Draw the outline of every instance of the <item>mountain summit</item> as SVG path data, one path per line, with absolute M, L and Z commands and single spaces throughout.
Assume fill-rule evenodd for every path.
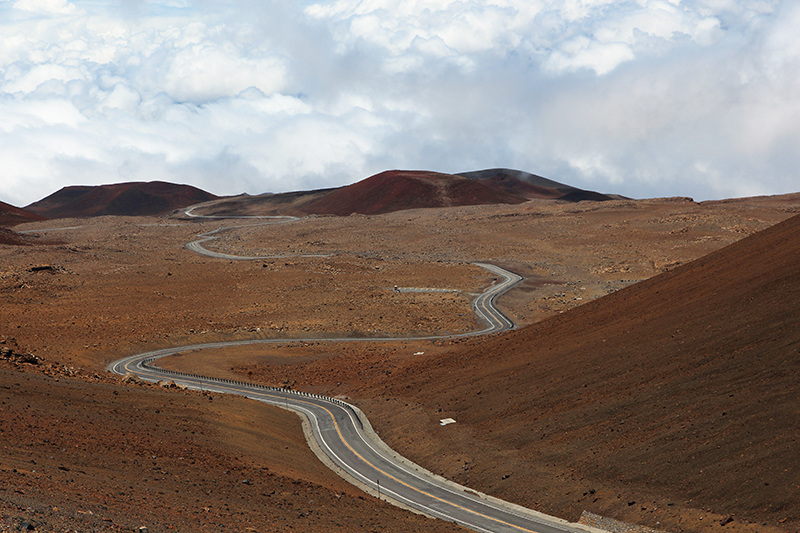
M 267 215 L 288 215 L 301 216 L 310 214 L 346 216 L 352 214 L 375 215 L 410 209 L 497 204 L 518 204 L 533 199 L 556 200 L 574 202 L 585 200 L 596 201 L 610 200 L 614 197 L 580 189 L 525 172 L 506 169 L 489 169 L 489 170 L 452 174 L 420 170 L 390 170 L 379 173 L 347 186 L 329 189 L 229 198 L 203 207 L 197 214 L 224 216 L 228 214 Z
M 192 186 L 155 181 L 153 182 L 134 182 L 96 186 L 72 186 L 63 188 L 47 197 L 26 207 L 27 211 L 49 218 L 90 217 L 108 215 L 139 216 L 158 215 L 195 204 L 216 199 L 216 196 Z

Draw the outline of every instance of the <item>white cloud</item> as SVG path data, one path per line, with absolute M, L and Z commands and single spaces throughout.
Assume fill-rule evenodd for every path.
M 228 51 L 213 45 L 196 44 L 185 48 L 172 56 L 163 79 L 164 88 L 169 94 L 181 101 L 208 101 L 234 95 L 250 87 L 256 87 L 264 93 L 271 94 L 286 88 L 287 82 L 287 70 L 279 59 L 271 57 L 255 58 L 243 57 L 236 51 Z
M 14 8 L 23 11 L 35 13 L 50 14 L 73 14 L 78 11 L 74 4 L 70 3 L 66 0 L 17 0 L 14 4 Z
M 88 120 L 69 102 L 61 99 L 24 100 L 20 101 L 14 98 L 8 98 L 0 102 L 0 128 L 7 133 L 11 133 L 22 128 L 28 131 L 35 131 L 50 126 L 67 126 L 71 128 L 78 128 Z
M 445 172 L 508 165 L 576 185 L 634 196 L 687 195 L 702 198 L 795 190 L 800 159 L 800 47 L 794 34 L 800 25 L 800 7 L 785 0 L 630 1 L 592 0 L 334 0 L 292 4 L 275 0 L 208 3 L 127 1 L 117 4 L 48 0 L 0 1 L 0 200 L 25 205 L 67 184 L 159 179 L 194 183 L 218 194 L 251 193 L 331 186 L 353 182 L 387 168 L 428 168 Z
M 85 81 L 85 73 L 78 67 L 74 67 L 50 63 L 34 65 L 29 69 L 25 70 L 12 67 L 6 71 L 6 82 L 2 87 L 3 92 L 10 93 L 33 93 L 43 83 L 50 81 L 67 82 L 73 80 Z
M 618 42 L 606 43 L 601 43 L 583 36 L 562 44 L 561 48 L 553 53 L 545 64 L 550 71 L 559 72 L 587 68 L 592 70 L 599 75 L 607 74 L 613 70 L 622 63 L 633 59 L 635 55 L 628 44 Z

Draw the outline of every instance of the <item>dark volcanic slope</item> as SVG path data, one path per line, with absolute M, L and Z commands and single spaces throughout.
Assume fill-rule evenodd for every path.
M 459 422 L 447 431 L 446 450 L 433 440 L 427 444 L 430 457 L 474 457 L 476 472 L 499 462 L 514 479 L 479 487 L 524 503 L 552 506 L 572 520 L 584 509 L 619 515 L 639 510 L 631 493 L 658 495 L 658 501 L 768 523 L 795 532 L 800 522 L 800 217 L 795 217 L 691 263 L 532 326 L 490 339 L 480 346 L 427 361 L 392 375 L 382 394 L 420 405 L 437 417 L 452 417 Z M 563 472 L 581 491 L 559 495 L 553 472 Z M 554 482 L 549 489 L 537 489 L 548 476 Z M 415 442 L 414 448 L 426 447 L 426 442 Z
M 303 216 L 309 214 L 329 214 L 345 216 L 355 213 L 364 214 L 379 214 L 418 208 L 497 204 L 516 204 L 532 199 L 556 199 L 575 202 L 583 200 L 604 201 L 612 198 L 595 192 L 582 190 L 525 172 L 506 169 L 492 169 L 458 174 L 449 174 L 427 171 L 390 170 L 377 174 L 349 186 L 331 189 L 223 199 L 197 209 L 196 214 L 221 216 L 230 214 Z
M 487 180 L 499 177 L 511 177 L 543 188 L 552 189 L 556 189 L 564 193 L 576 190 L 576 188 L 538 175 L 518 170 L 502 168 L 495 168 L 458 173 L 456 175 L 476 180 Z
M 525 197 L 510 193 L 464 177 L 448 174 L 424 171 L 410 171 L 392 170 L 383 172 L 351 185 L 336 190 L 303 207 L 307 212 L 313 214 L 325 214 L 348 215 L 352 213 L 369 214 L 380 214 L 408 209 L 503 203 L 514 204 L 526 201 Z
M 11 245 L 22 245 L 31 244 L 31 240 L 7 228 L 23 223 L 44 220 L 46 218 L 2 202 L 0 202 L 0 244 Z
M 254 196 L 244 195 L 225 198 L 199 206 L 195 213 L 201 215 L 226 216 L 304 216 L 308 214 L 304 206 L 336 189 L 318 189 L 320 190 L 302 191 L 274 194 L 265 194 Z
M 31 244 L 23 236 L 11 230 L 4 228 L 0 227 L 0 244 L 5 245 L 22 245 Z
M 459 173 L 457 175 L 486 183 L 494 187 L 504 188 L 509 192 L 522 195 L 531 198 L 557 199 L 574 202 L 587 200 L 592 201 L 604 201 L 613 199 L 612 197 L 592 191 L 587 191 L 533 174 L 518 170 L 499 168 Z
M 79 532 L 135 532 L 145 525 L 151 533 L 180 532 L 200 533 L 228 531 L 270 533 L 297 531 L 311 533 L 382 531 L 451 532 L 464 531 L 451 524 L 430 520 L 366 497 L 324 467 L 307 447 L 296 415 L 238 398 L 170 390 L 154 386 L 126 385 L 108 377 L 71 378 L 55 364 L 39 363 L 42 372 L 20 371 L 24 364 L 7 363 L 0 360 L 0 531 Z
M 155 181 L 155 182 L 137 182 L 96 186 L 78 186 L 66 187 L 47 197 L 26 207 L 31 212 L 50 218 L 87 217 L 109 215 L 138 216 L 159 215 L 187 206 L 216 199 L 217 197 L 193 186 L 168 183 Z
M 22 223 L 45 220 L 45 217 L 35 214 L 20 208 L 15 207 L 4 202 L 0 202 L 0 227 L 11 227 Z

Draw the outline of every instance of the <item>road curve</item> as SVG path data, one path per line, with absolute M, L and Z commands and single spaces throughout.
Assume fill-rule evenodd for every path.
M 477 531 L 501 533 L 514 532 L 560 533 L 579 531 L 573 524 L 488 498 L 431 475 L 408 461 L 399 461 L 378 442 L 365 417 L 356 407 L 337 399 L 236 381 L 201 376 L 159 369 L 152 364 L 154 360 L 188 349 L 214 348 L 237 345 L 242 342 L 230 342 L 164 349 L 126 358 L 113 364 L 110 369 L 119 374 L 132 373 L 151 381 L 169 379 L 187 387 L 220 393 L 235 394 L 295 411 L 306 417 L 318 446 L 332 464 L 345 473 L 347 478 L 381 498 L 430 516 L 454 522 Z
M 345 478 L 378 497 L 429 516 L 455 522 L 473 530 L 486 533 L 535 532 L 540 533 L 585 532 L 587 528 L 486 496 L 438 477 L 394 453 L 376 436 L 363 413 L 356 407 L 337 399 L 260 385 L 161 369 L 153 364 L 157 359 L 185 351 L 257 344 L 284 343 L 288 341 L 377 341 L 404 340 L 398 337 L 357 339 L 347 338 L 260 339 L 200 344 L 169 348 L 133 355 L 112 363 L 107 369 L 121 375 L 132 373 L 149 382 L 170 379 L 177 384 L 196 389 L 238 395 L 291 410 L 306 418 L 318 447 L 317 454 L 324 454 L 326 464 L 338 470 Z M 412 339 L 425 340 L 473 336 L 514 329 L 514 323 L 495 306 L 496 299 L 522 280 L 520 276 L 495 265 L 474 263 L 501 278 L 472 301 L 472 309 L 485 324 L 485 329 L 460 334 L 418 337 Z M 206 238 L 186 246 L 193 251 L 214 257 L 229 259 L 246 259 L 242 256 L 230 256 L 206 250 L 200 244 L 226 227 L 200 236 Z M 262 259 L 266 257 L 252 257 L 247 259 Z
M 192 218 L 215 219 L 224 219 L 228 218 L 245 219 L 259 219 L 267 221 L 254 224 L 249 224 L 245 226 L 239 226 L 221 227 L 211 231 L 198 235 L 199 239 L 185 245 L 187 248 L 196 253 L 216 258 L 232 260 L 258 260 L 288 257 L 287 255 L 247 256 L 220 253 L 209 250 L 202 245 L 212 240 L 219 238 L 219 233 L 244 227 L 279 224 L 293 222 L 303 219 L 297 217 L 289 216 L 248 216 L 234 217 L 212 216 L 196 215 L 192 213 L 194 208 L 190 208 L 183 211 L 185 215 Z M 327 254 L 292 254 L 291 257 L 327 257 Z

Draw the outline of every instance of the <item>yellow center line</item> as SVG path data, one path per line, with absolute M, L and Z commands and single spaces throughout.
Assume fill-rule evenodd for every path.
M 416 492 L 445 504 L 462 510 L 485 519 L 529 533 L 537 533 L 537 532 L 470 509 L 431 494 L 409 484 L 388 473 L 374 464 L 367 460 L 360 454 L 347 442 L 342 433 L 339 425 L 333 413 L 325 406 L 293 397 L 292 402 L 303 403 L 318 407 L 326 411 L 331 418 L 338 435 L 342 443 L 357 457 L 364 463 L 368 465 L 378 472 L 404 486 Z M 248 389 L 242 389 L 224 384 L 214 384 L 220 388 L 240 392 L 248 392 Z M 272 395 L 259 391 L 249 391 L 256 392 L 262 395 L 276 399 L 286 399 L 285 397 Z M 127 371 L 129 362 L 125 367 Z
M 492 521 L 530 533 L 538 533 L 533 530 L 528 529 L 479 512 L 462 506 L 433 495 L 415 487 L 405 482 L 386 472 L 367 460 L 351 447 L 342 434 L 339 425 L 331 411 L 324 406 L 303 400 L 297 399 L 298 402 L 316 406 L 325 410 L 330 416 L 335 426 L 340 439 L 351 452 L 363 462 L 371 467 L 378 472 L 404 486 L 414 491 L 438 501 Z

